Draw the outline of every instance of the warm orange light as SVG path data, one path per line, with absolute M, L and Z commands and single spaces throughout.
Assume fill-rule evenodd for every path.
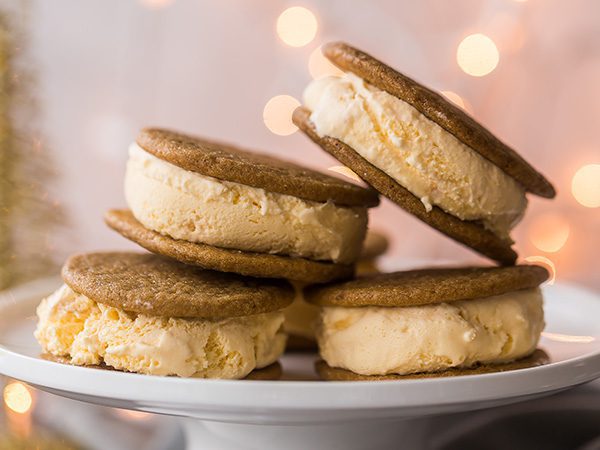
M 360 182 L 362 181 L 358 175 L 353 171 L 347 167 L 345 166 L 333 166 L 327 169 L 331 171 L 338 173 L 347 177 L 355 181 Z
M 269 130 L 275 134 L 283 136 L 289 135 L 297 131 L 297 127 L 292 123 L 292 114 L 295 109 L 300 106 L 300 102 L 293 97 L 288 95 L 279 95 L 270 99 L 265 106 L 263 112 L 263 119 L 266 126 Z
M 591 208 L 600 207 L 600 164 L 589 164 L 581 167 L 575 174 L 572 179 L 571 190 L 573 195 L 577 202 L 586 207 Z
M 142 5 L 150 9 L 160 9 L 168 6 L 175 1 L 173 0 L 139 0 Z
M 458 94 L 452 91 L 446 90 L 445 91 L 441 91 L 441 94 L 447 98 L 449 100 L 458 106 L 466 111 L 471 112 L 472 110 L 471 105 L 464 99 Z
M 568 335 L 556 333 L 546 332 L 541 332 L 542 336 L 550 340 L 558 342 L 577 343 L 589 343 L 593 342 L 597 339 L 592 336 L 572 335 Z
M 277 20 L 276 29 L 279 38 L 286 44 L 293 47 L 301 47 L 306 45 L 312 41 L 316 35 L 318 26 L 315 15 L 309 10 L 303 7 L 296 6 L 287 9 L 281 13 Z
M 33 403 L 32 395 L 24 384 L 19 382 L 12 382 L 5 386 L 3 394 L 4 402 L 9 409 L 19 414 L 25 414 L 30 410 Z
M 308 65 L 309 72 L 314 79 L 322 78 L 328 76 L 341 76 L 345 73 L 333 64 L 322 54 L 321 47 L 319 47 L 312 51 L 309 58 Z
M 143 421 L 151 419 L 153 416 L 152 414 L 140 411 L 129 410 L 121 409 L 114 409 L 114 413 L 124 419 L 135 421 Z
M 548 213 L 539 216 L 535 219 L 530 228 L 530 239 L 534 246 L 540 250 L 551 253 L 559 251 L 564 246 L 568 239 L 570 232 L 570 225 L 562 216 L 552 213 Z
M 478 77 L 485 76 L 494 70 L 498 64 L 499 60 L 499 53 L 496 44 L 488 36 L 481 34 L 472 34 L 462 40 L 457 49 L 456 57 L 459 67 L 467 74 Z
M 546 284 L 551 285 L 555 284 L 556 276 L 556 269 L 554 263 L 548 258 L 544 256 L 538 255 L 524 257 L 524 261 L 537 264 L 542 265 L 549 271 L 550 277 Z

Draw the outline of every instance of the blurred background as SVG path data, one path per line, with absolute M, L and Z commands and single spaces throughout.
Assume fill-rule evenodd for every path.
M 340 165 L 298 132 L 289 119 L 310 79 L 337 72 L 320 54 L 321 43 L 339 39 L 352 43 L 444 94 L 465 109 L 518 151 L 555 184 L 559 195 L 553 202 L 531 197 L 528 213 L 513 235 L 520 258 L 550 266 L 558 278 L 600 289 L 596 260 L 600 245 L 600 146 L 598 135 L 600 111 L 600 2 L 589 1 L 529 0 L 472 0 L 403 2 L 392 0 L 365 2 L 341 0 L 292 2 L 285 1 L 123 0 L 31 0 L 18 2 L 2 0 L 2 128 L 0 265 L 4 264 L 4 284 L 56 268 L 68 253 L 96 249 L 134 247 L 104 225 L 101 217 L 107 208 L 124 205 L 122 183 L 128 145 L 144 125 L 159 125 L 237 143 L 324 170 Z M 372 213 L 371 227 L 386 232 L 393 241 L 390 256 L 474 263 L 479 258 L 386 201 Z
M 531 197 L 528 213 L 513 234 L 521 259 L 546 265 L 558 279 L 600 289 L 597 255 L 600 247 L 600 2 L 547 0 L 361 1 L 187 0 L 0 0 L 0 289 L 46 274 L 55 274 L 67 254 L 74 252 L 135 247 L 103 225 L 102 214 L 110 207 L 124 206 L 122 184 L 128 145 L 142 126 L 159 125 L 236 143 L 323 170 L 344 171 L 339 164 L 297 132 L 290 119 L 309 80 L 338 72 L 319 53 L 322 43 L 343 39 L 446 95 L 516 149 L 555 184 L 559 195 L 553 202 Z M 53 399 L 18 382 L 3 380 L 3 424 L 13 433 L 0 435 L 0 448 L 29 448 L 33 438 L 38 448 L 92 448 L 97 436 L 114 439 L 108 448 L 168 448 L 159 444 L 176 432 L 168 422 L 144 415 L 87 406 L 67 400 Z M 385 200 L 371 215 L 371 227 L 386 233 L 393 243 L 389 255 L 396 258 L 461 262 L 483 262 L 475 254 L 450 241 Z M 68 412 L 77 411 L 77 422 L 64 421 Z M 95 424 L 81 431 L 85 416 Z

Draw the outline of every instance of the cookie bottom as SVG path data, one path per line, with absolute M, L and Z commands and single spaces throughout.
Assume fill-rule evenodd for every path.
M 483 374 L 508 371 L 534 367 L 543 365 L 549 363 L 550 359 L 546 352 L 540 349 L 536 349 L 531 355 L 512 362 L 497 364 L 482 364 L 469 368 L 453 368 L 438 372 L 424 373 L 426 372 L 403 375 L 394 374 L 382 375 L 363 375 L 355 373 L 345 369 L 330 367 L 325 361 L 320 360 L 315 363 L 315 368 L 320 378 L 326 381 L 380 381 L 433 378 Z
M 241 380 L 261 380 L 266 381 L 271 380 L 271 381 L 280 379 L 282 375 L 282 365 L 277 361 L 261 369 L 256 369 L 251 372 L 244 378 Z M 53 355 L 48 353 L 43 353 L 39 356 L 45 360 L 57 363 L 75 366 L 78 366 L 70 361 L 70 359 L 64 356 Z M 79 366 L 80 367 L 128 373 L 134 373 L 120 370 L 102 363 L 98 365 L 87 365 Z
M 292 334 L 288 334 L 288 339 L 286 345 L 286 352 L 298 352 L 296 353 L 305 352 L 317 352 L 318 348 L 316 341 L 312 339 L 302 336 Z
M 144 227 L 133 215 L 130 210 L 110 210 L 105 215 L 105 221 L 107 225 L 127 238 L 153 253 L 169 257 L 184 263 L 222 272 L 231 272 L 249 276 L 265 278 L 281 278 L 309 283 L 322 283 L 335 280 L 351 278 L 354 272 L 354 266 L 327 262 L 315 261 L 303 258 L 222 248 L 209 245 L 174 239 Z

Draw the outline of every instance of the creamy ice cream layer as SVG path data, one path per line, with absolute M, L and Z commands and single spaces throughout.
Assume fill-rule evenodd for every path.
M 354 74 L 348 73 L 341 77 L 331 77 L 315 80 L 304 90 L 304 103 L 312 112 L 310 117 L 319 135 L 333 137 L 348 145 L 369 162 L 384 172 L 420 199 L 428 211 L 434 205 L 463 220 L 480 221 L 488 229 L 500 237 L 508 240 L 510 229 L 521 219 L 527 204 L 524 188 L 496 166 L 419 112 L 416 108 L 394 96 L 369 84 Z
M 293 196 L 269 192 L 262 189 L 217 179 L 185 170 L 160 159 L 145 151 L 136 144 L 131 144 L 125 182 L 125 194 L 127 202 L 137 220 L 147 228 L 176 239 L 241 250 L 304 257 L 309 259 L 331 261 L 347 264 L 353 263 L 358 257 L 367 228 L 367 210 L 361 207 L 339 207 L 330 202 L 324 203 L 308 201 Z
M 276 361 L 284 351 L 286 336 L 281 330 L 283 322 L 283 313 L 275 312 L 221 320 L 189 319 L 153 317 L 125 312 L 119 309 L 95 302 L 65 285 L 42 301 L 37 310 L 38 325 L 34 335 L 45 351 L 53 355 L 69 357 L 75 365 L 95 365 L 103 363 L 120 370 L 155 375 L 189 377 L 235 379 L 243 378 L 256 368 L 262 368 Z
M 455 367 L 469 367 L 477 363 L 495 363 L 508 362 L 528 355 L 534 351 L 544 327 L 543 300 L 540 289 L 528 289 L 491 297 L 431 305 L 411 307 L 358 307 L 354 308 L 328 307 L 323 308 L 317 336 L 321 356 L 330 366 L 343 368 L 364 375 L 406 374 L 422 372 L 433 372 Z

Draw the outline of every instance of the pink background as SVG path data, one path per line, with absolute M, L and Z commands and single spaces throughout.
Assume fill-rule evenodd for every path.
M 69 224 L 55 243 L 58 259 L 73 251 L 135 247 L 104 226 L 101 216 L 107 208 L 124 205 L 122 184 L 127 148 L 141 126 L 149 125 L 165 126 L 237 143 L 324 170 L 337 163 L 299 133 L 284 137 L 272 134 L 263 124 L 262 107 L 273 95 L 288 94 L 298 98 L 311 78 L 306 66 L 310 53 L 324 42 L 340 38 L 372 53 L 402 71 L 436 89 L 456 91 L 471 104 L 472 113 L 554 182 L 559 194 L 553 202 L 530 196 L 529 213 L 513 234 L 521 256 L 542 255 L 554 262 L 559 280 L 572 280 L 600 289 L 597 255 L 600 248 L 600 209 L 586 208 L 576 202 L 569 189 L 574 172 L 584 164 L 600 163 L 598 132 L 600 112 L 600 2 L 547 0 L 447 1 L 307 1 L 300 4 L 315 12 L 319 26 L 316 38 L 303 48 L 285 46 L 274 30 L 279 13 L 296 3 L 261 0 L 227 0 L 223 1 L 175 0 L 161 8 L 151 8 L 135 0 L 33 0 L 30 8 L 31 44 L 39 86 L 46 151 L 52 152 L 60 177 L 52 193 L 68 212 Z M 476 255 L 447 239 L 386 201 L 371 213 L 371 227 L 385 231 L 393 240 L 392 255 L 406 258 L 423 258 L 461 262 L 480 261 Z M 485 33 L 495 41 L 500 52 L 500 64 L 491 74 L 477 79 L 459 70 L 455 56 L 457 45 L 468 33 Z M 556 253 L 543 253 L 530 242 L 535 233 L 548 231 L 546 223 L 535 224 L 536 218 L 549 211 L 568 223 L 571 232 L 564 246 Z

